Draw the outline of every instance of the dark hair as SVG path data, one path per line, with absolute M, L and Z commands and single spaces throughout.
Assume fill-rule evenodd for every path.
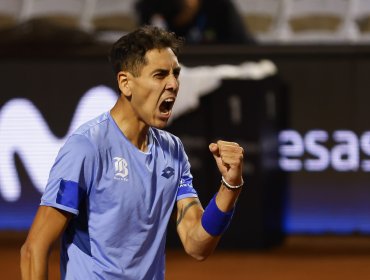
M 148 50 L 156 49 L 171 48 L 175 55 L 178 55 L 180 49 L 183 44 L 183 39 L 179 37 L 174 33 L 152 26 L 143 26 L 123 36 L 115 43 L 113 45 L 110 52 L 109 60 L 111 63 L 115 74 L 123 70 L 128 71 L 135 76 L 138 76 L 142 67 L 147 63 L 145 56 Z

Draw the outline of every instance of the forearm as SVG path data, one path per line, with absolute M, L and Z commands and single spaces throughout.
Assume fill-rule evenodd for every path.
M 71 216 L 70 214 L 63 212 L 51 207 L 44 206 L 40 206 L 37 212 L 26 241 L 21 249 L 21 263 L 20 263 L 22 279 L 25 280 L 44 280 L 48 278 L 48 261 L 49 253 L 52 247 L 52 246 L 66 227 Z
M 226 187 L 222 184 L 221 185 L 217 194 L 216 199 L 216 203 L 219 209 L 224 212 L 228 212 L 234 208 L 242 188 L 231 190 Z
M 21 253 L 21 265 L 20 263 L 21 271 L 21 275 L 23 280 L 46 280 L 48 277 L 48 250 L 37 249 L 32 247 L 26 243 L 22 246 Z
M 208 230 L 203 225 L 207 225 L 202 222 L 202 217 L 204 213 L 200 217 L 197 222 L 189 231 L 188 229 L 184 244 L 185 249 L 190 255 L 199 260 L 203 260 L 207 257 L 213 252 L 217 245 L 220 239 L 222 234 L 219 230 L 223 232 L 227 228 L 226 224 L 222 230 L 222 224 L 220 229 L 212 230 Z M 215 198 L 215 202 L 218 210 L 225 213 L 225 215 L 231 215 L 226 213 L 231 212 L 235 206 L 236 202 L 241 190 L 240 189 L 234 190 L 230 190 L 224 186 L 221 185 L 217 194 Z M 210 211 L 209 210 L 207 206 L 206 211 Z M 220 212 L 221 216 L 224 214 Z M 226 223 L 228 224 L 226 217 Z
M 187 254 L 191 256 L 197 260 L 201 261 L 205 260 L 208 256 L 212 254 L 218 243 L 220 239 L 220 236 L 213 236 L 206 232 L 201 223 L 200 218 L 199 221 L 188 230 L 185 234 L 181 234 L 181 230 L 179 233 L 181 239 L 185 250 Z
M 220 187 L 217 195 L 213 197 L 204 211 L 200 207 L 196 208 L 188 215 L 183 224 L 178 230 L 186 251 L 195 258 L 202 260 L 212 253 L 219 241 L 221 236 L 228 227 L 232 218 L 234 212 L 234 208 L 244 182 L 242 177 L 243 163 L 243 158 L 244 150 L 235 142 L 217 141 L 217 143 L 210 143 L 209 148 L 214 157 L 222 178 Z M 185 216 L 184 212 L 191 206 L 194 201 L 186 204 L 188 202 L 180 202 L 180 220 Z

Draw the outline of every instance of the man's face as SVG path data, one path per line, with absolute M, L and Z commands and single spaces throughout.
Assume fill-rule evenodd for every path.
M 176 99 L 179 88 L 179 81 L 180 67 L 176 56 L 170 48 L 156 49 L 151 50 L 146 53 L 147 64 L 142 67 L 140 74 L 136 77 L 129 73 L 127 77 L 127 82 L 128 90 L 123 93 L 129 98 L 131 106 L 137 119 L 147 125 L 159 128 L 165 127 L 171 115 L 173 105 Z

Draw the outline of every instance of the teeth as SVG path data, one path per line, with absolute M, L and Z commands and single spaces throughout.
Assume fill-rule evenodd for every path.
M 167 102 L 174 102 L 174 98 L 168 98 L 163 101 Z

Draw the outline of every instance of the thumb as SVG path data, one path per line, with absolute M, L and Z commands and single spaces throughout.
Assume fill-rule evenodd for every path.
M 216 143 L 212 143 L 209 145 L 209 149 L 211 153 L 212 153 L 214 157 L 219 157 L 219 149 L 217 144 Z
M 209 149 L 213 156 L 215 160 L 216 164 L 218 168 L 222 175 L 225 171 L 226 173 L 226 167 L 225 167 L 221 158 L 220 153 L 219 145 L 215 143 L 211 143 L 209 146 Z

